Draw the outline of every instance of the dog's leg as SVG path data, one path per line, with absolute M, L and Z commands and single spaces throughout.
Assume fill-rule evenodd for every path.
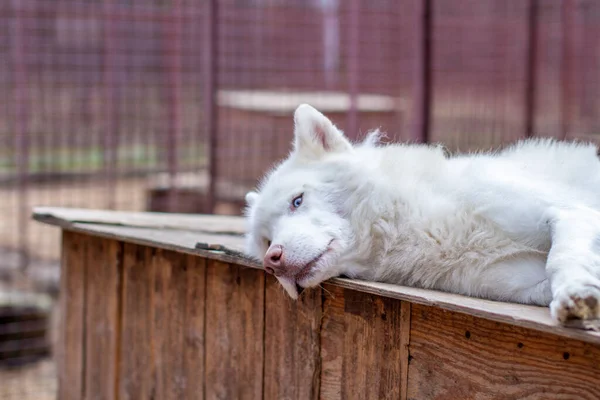
M 548 257 L 546 269 L 551 283 L 553 299 L 550 305 L 552 316 L 559 321 L 564 323 L 570 320 L 577 319 L 587 320 L 600 318 L 600 213 L 592 209 L 586 208 L 560 209 L 553 208 L 548 214 L 547 220 L 551 227 L 552 237 L 552 244 Z

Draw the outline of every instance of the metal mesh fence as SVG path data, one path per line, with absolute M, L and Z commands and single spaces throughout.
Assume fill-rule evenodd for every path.
M 0 293 L 40 292 L 57 294 L 59 233 L 28 221 L 34 205 L 164 211 L 239 213 L 243 195 L 270 166 L 288 152 L 292 129 L 292 112 L 299 103 L 308 102 L 330 116 L 353 140 L 378 127 L 393 140 L 444 142 L 452 151 L 497 147 L 524 136 L 546 136 L 595 140 L 600 129 L 600 3 L 588 0 L 145 0 L 4 0 L 0 6 L 0 128 Z M 1 304 L 5 319 L 0 315 L 0 383 L 0 398 L 41 398 L 52 396 L 53 384 L 30 388 L 16 378 L 19 371 L 3 369 L 5 348 L 19 346 L 21 335 L 5 333 L 1 325 L 21 314 L 17 303 Z M 51 361 L 37 369 L 43 382 L 53 382 Z

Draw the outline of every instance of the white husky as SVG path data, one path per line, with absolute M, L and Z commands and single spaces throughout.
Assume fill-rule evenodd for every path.
M 247 193 L 248 254 L 262 261 L 266 271 L 274 274 L 292 298 L 296 298 L 302 288 L 316 286 L 328 278 L 342 275 L 364 279 L 440 290 L 491 299 L 550 306 L 553 317 L 562 322 L 571 319 L 592 319 L 600 317 L 600 162 L 594 145 L 556 142 L 548 139 L 523 141 L 501 152 L 447 157 L 441 147 L 425 145 L 379 145 L 376 132 L 360 144 L 352 145 L 330 120 L 309 105 L 300 105 L 295 112 L 295 136 L 292 151 L 288 158 L 264 178 L 259 191 Z

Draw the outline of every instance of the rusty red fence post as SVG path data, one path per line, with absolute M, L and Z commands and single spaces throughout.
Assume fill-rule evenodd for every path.
M 12 39 L 11 46 L 11 52 L 14 88 L 13 87 L 14 105 L 14 142 L 18 182 L 18 199 L 19 203 L 18 220 L 18 244 L 21 255 L 20 264 L 22 270 L 27 269 L 29 256 L 27 245 L 28 239 L 29 207 L 28 185 L 29 181 L 29 159 L 30 141 L 28 129 L 28 109 L 27 67 L 25 57 L 25 50 L 27 46 L 24 29 L 23 6 L 18 0 L 13 0 L 11 4 L 13 13 L 11 35 Z
M 117 114 L 117 105 L 118 99 L 116 95 L 117 87 L 117 83 L 115 77 L 117 65 L 115 61 L 116 55 L 115 22 L 112 15 L 114 0 L 104 0 L 103 20 L 104 36 L 103 90 L 104 90 L 104 122 L 105 130 L 103 140 L 103 164 L 105 183 L 105 189 L 108 193 L 108 208 L 115 208 L 116 204 L 116 190 L 117 150 L 118 144 L 117 131 L 118 127 Z
M 176 209 L 178 201 L 177 180 L 177 175 L 179 171 L 179 153 L 182 131 L 181 99 L 182 81 L 181 49 L 182 47 L 181 35 L 182 27 L 182 11 L 181 0 L 173 0 L 172 5 L 171 18 L 167 19 L 168 38 L 167 42 L 168 72 L 169 93 L 168 100 L 168 111 L 169 125 L 167 153 L 169 178 L 168 207 L 169 211 L 174 212 Z
M 218 32 L 217 28 L 218 16 L 218 0 L 205 0 L 203 41 L 204 67 L 204 91 L 203 95 L 204 107 L 204 119 L 206 128 L 208 143 L 209 169 L 209 189 L 207 195 L 207 207 L 209 213 L 214 213 L 217 197 L 218 161 L 217 157 L 218 141 L 218 128 L 217 124 L 218 118 L 217 92 L 218 88 Z
M 414 74 L 414 80 L 412 85 L 413 91 L 413 101 L 414 107 L 410 107 L 414 112 L 411 119 L 412 123 L 410 130 L 409 140 L 415 142 L 427 142 L 428 139 L 431 103 L 431 85 L 432 25 L 431 0 L 420 0 L 417 4 L 417 28 L 414 33 L 416 45 L 416 50 L 413 74 Z
M 525 136 L 530 137 L 535 134 L 535 128 L 534 124 L 536 111 L 535 107 L 536 93 L 536 74 L 538 58 L 538 21 L 539 7 L 538 0 L 530 0 L 529 5 L 527 22 L 528 26 L 526 68 L 525 105 Z
M 349 18 L 348 51 L 348 79 L 349 107 L 347 121 L 347 130 L 349 137 L 354 139 L 358 137 L 358 105 L 359 79 L 359 34 L 360 0 L 350 0 L 349 10 L 350 14 Z
M 579 74 L 579 63 L 581 38 L 580 33 L 581 24 L 578 20 L 578 5 L 581 3 L 577 0 L 562 0 L 562 44 L 561 77 L 561 101 L 562 123 L 562 133 L 563 139 L 571 135 L 572 131 L 578 126 L 575 113 L 579 94 L 577 89 L 576 78 Z

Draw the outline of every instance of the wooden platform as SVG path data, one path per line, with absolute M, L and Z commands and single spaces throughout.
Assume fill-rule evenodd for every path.
M 60 399 L 187 399 L 310 399 L 427 399 L 600 398 L 600 333 L 555 325 L 546 308 L 487 301 L 439 292 L 347 279 L 332 279 L 318 289 L 305 291 L 298 302 L 291 301 L 271 276 L 242 254 L 244 224 L 241 218 L 160 214 L 104 212 L 86 210 L 38 208 L 33 215 L 38 220 L 64 229 L 62 291 L 63 328 L 60 367 Z

